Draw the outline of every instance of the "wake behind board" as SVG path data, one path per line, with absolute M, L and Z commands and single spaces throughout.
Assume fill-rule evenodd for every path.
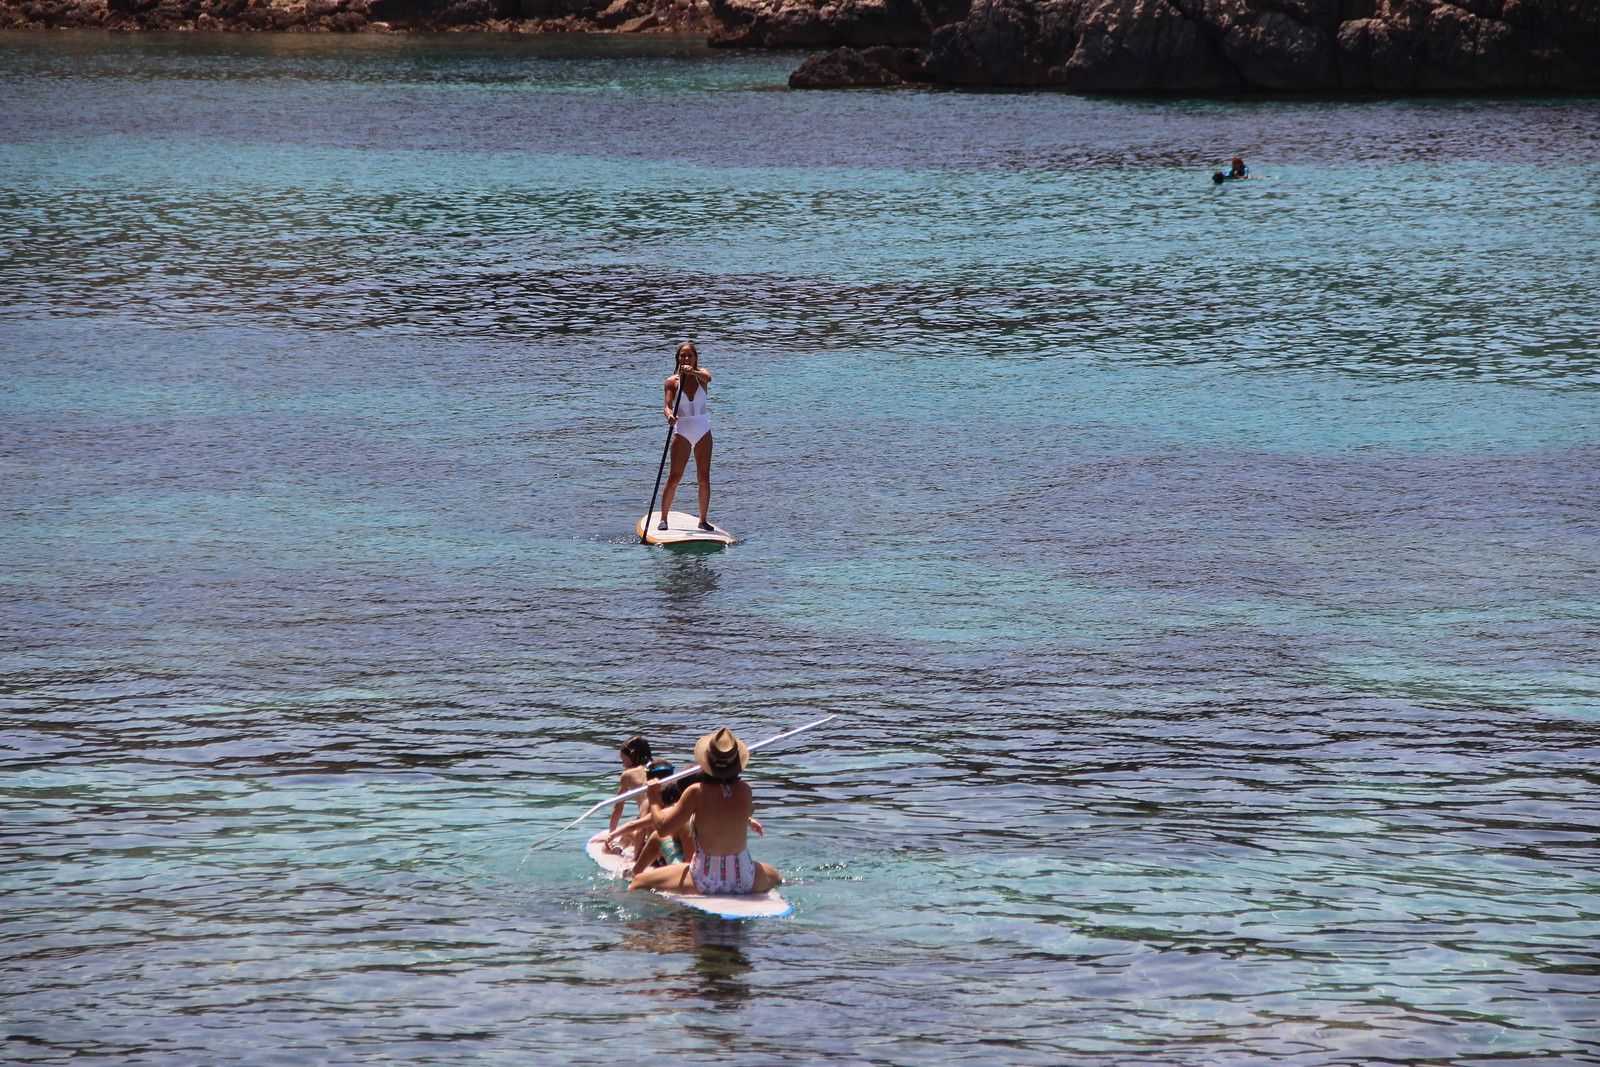
M 690 894 L 656 891 L 659 896 L 705 913 L 727 919 L 739 919 L 786 916 L 792 912 L 792 906 L 779 895 L 775 888 L 763 894 L 735 895 L 712 895 Z M 603 847 L 607 832 L 603 831 L 586 841 L 585 850 L 601 869 L 614 877 L 625 877 L 633 862 L 619 854 L 608 851 Z
M 736 540 L 728 531 L 714 524 L 711 531 L 700 530 L 698 516 L 674 510 L 667 513 L 668 529 L 664 531 L 657 528 L 662 516 L 659 511 L 653 511 L 647 516 L 640 519 L 636 525 L 636 534 L 648 543 L 671 547 L 678 546 L 715 547 L 735 544 Z

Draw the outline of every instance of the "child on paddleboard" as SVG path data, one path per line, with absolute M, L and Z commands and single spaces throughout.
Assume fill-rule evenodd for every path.
M 635 876 L 649 868 L 676 862 L 687 862 L 693 852 L 692 842 L 685 829 L 665 838 L 655 832 L 651 815 L 645 814 L 612 832 L 607 842 L 607 847 L 620 852 L 619 841 L 626 835 L 642 836 L 642 843 L 636 850 L 636 860 L 629 874 Z M 699 778 L 697 773 L 665 784 L 661 789 L 660 803 L 666 806 L 676 804 L 684 788 Z
M 639 788 L 650 777 L 664 777 L 672 773 L 672 765 L 653 759 L 649 742 L 639 734 L 622 744 L 619 751 L 623 767 L 617 792 L 621 794 Z M 608 846 L 620 854 L 642 844 L 644 834 L 637 831 L 617 840 L 618 825 L 624 812 L 625 802 L 619 802 L 612 809 L 609 829 L 612 836 L 608 837 Z M 639 798 L 638 809 L 641 816 L 648 812 L 650 800 L 648 794 Z
M 648 813 L 655 833 L 666 838 L 688 829 L 694 856 L 687 861 L 640 871 L 631 881 L 630 890 L 646 889 L 707 895 L 739 895 L 766 892 L 782 883 L 781 874 L 771 865 L 754 861 L 746 845 L 753 811 L 752 789 L 739 777 L 749 761 L 749 748 L 725 727 L 700 738 L 695 747 L 695 758 L 702 771 L 699 781 L 684 787 L 676 803 L 666 804 L 663 786 L 650 783 Z

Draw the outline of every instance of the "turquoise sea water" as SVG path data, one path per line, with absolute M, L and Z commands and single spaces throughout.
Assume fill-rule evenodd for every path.
M 7 1063 L 582 1063 L 650 1056 L 732 1063 L 1575 1063 L 1600 1056 L 1600 462 L 1600 100 L 1174 101 L 925 92 L 788 93 L 792 55 L 713 53 L 687 40 L 0 35 L 0 811 L 0 1034 Z M 570 838 L 525 857 L 527 845 L 613 786 L 618 742 L 641 729 L 672 759 L 723 722 L 753 741 L 826 712 L 842 717 L 752 767 L 768 858 L 791 877 L 792 918 L 742 927 L 694 916 L 604 883 Z M 661 450 L 660 384 L 679 340 L 695 339 L 715 374 L 716 518 L 747 540 L 716 556 L 676 555 L 631 544 Z M 1208 174 L 1237 151 L 1270 180 L 1213 188 Z

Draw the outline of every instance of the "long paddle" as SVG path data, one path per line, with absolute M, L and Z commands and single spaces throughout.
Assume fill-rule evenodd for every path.
M 523 857 L 523 863 L 534 849 L 558 837 L 604 807 L 623 802 L 646 791 L 653 782 L 664 784 L 700 771 L 699 766 L 693 766 L 666 777 L 625 792 L 608 796 L 600 800 L 571 822 L 551 834 L 532 843 Z M 835 713 L 747 746 L 748 750 L 752 752 L 837 718 Z
M 665 466 L 670 449 L 675 424 L 669 420 L 668 430 L 658 470 L 658 474 L 640 535 L 640 544 L 648 544 L 648 533 L 652 516 L 655 510 L 655 504 L 660 488 Z M 673 415 L 675 420 L 683 394 L 681 371 L 679 372 L 680 381 L 673 407 Z

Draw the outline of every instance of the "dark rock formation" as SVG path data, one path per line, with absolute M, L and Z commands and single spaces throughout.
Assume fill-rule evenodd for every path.
M 705 0 L 0 0 L 0 28 L 88 27 L 121 30 L 205 30 L 309 32 L 414 30 L 531 33 L 584 31 L 709 33 L 718 27 Z
M 812 88 L 840 86 L 877 87 L 915 83 L 928 80 L 928 72 L 917 49 L 877 46 L 860 51 L 847 47 L 809 57 L 789 78 L 790 88 Z
M 710 44 L 723 46 L 776 48 L 836 45 L 857 48 L 879 45 L 927 45 L 935 27 L 960 19 L 967 14 L 968 0 L 709 0 L 717 21 L 725 28 L 711 35 Z
M 885 80 L 886 65 L 857 56 L 808 60 L 796 87 L 896 84 L 907 80 L 959 86 L 1053 86 L 1084 91 L 1194 91 L 1367 92 L 1600 90 L 1600 0 L 974 0 L 967 16 L 934 29 L 923 56 L 925 77 Z
M 0 28 L 74 26 L 119 29 L 201 29 L 321 31 L 462 30 L 521 33 L 579 31 L 708 33 L 714 45 L 762 47 L 845 47 L 807 60 L 789 80 L 793 87 L 882 86 L 918 83 L 958 86 L 1050 86 L 1082 91 L 1141 92 L 1371 92 L 1600 90 L 1600 0 L 0 0 Z
M 931 42 L 928 52 L 929 71 L 933 80 L 954 85 L 986 85 L 1032 86 L 1046 83 L 1050 79 L 1044 51 L 1036 45 L 1048 35 L 1043 17 L 1058 14 L 1031 3 L 999 3 L 977 0 L 967 19 L 941 29 Z

